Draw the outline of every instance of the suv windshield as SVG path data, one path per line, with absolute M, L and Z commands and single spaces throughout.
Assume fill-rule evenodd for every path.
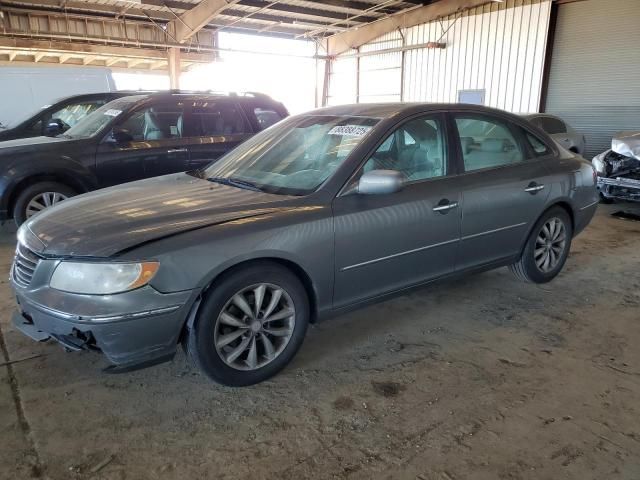
M 106 104 L 96 110 L 81 120 L 74 126 L 61 135 L 73 138 L 89 138 L 101 132 L 105 126 L 136 102 L 146 97 L 137 94 L 136 96 L 129 96 L 120 98 Z
M 294 195 L 305 195 L 314 191 L 335 172 L 355 147 L 379 120 L 374 118 L 338 116 L 303 116 L 281 123 L 257 135 L 234 150 L 206 169 L 203 176 L 211 181 L 234 185 L 239 187 L 246 186 L 271 193 Z

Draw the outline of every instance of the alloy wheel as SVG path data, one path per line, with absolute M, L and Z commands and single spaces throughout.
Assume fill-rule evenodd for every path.
M 553 271 L 560 262 L 564 253 L 567 243 L 567 238 L 565 226 L 563 221 L 556 217 L 552 217 L 545 222 L 540 231 L 536 239 L 536 243 L 534 253 L 535 264 L 541 272 L 546 273 Z
M 270 363 L 280 355 L 289 343 L 294 331 L 296 311 L 291 297 L 282 287 L 267 283 L 261 283 L 241 289 L 229 299 L 217 318 L 214 333 L 214 343 L 217 354 L 229 366 L 238 370 L 256 370 Z
M 26 218 L 29 218 L 45 209 L 55 205 L 68 198 L 66 195 L 58 192 L 42 192 L 32 198 L 27 205 L 26 210 Z

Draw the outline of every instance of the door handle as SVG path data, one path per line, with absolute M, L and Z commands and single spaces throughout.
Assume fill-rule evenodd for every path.
M 536 182 L 531 182 L 524 191 L 532 194 L 532 195 L 537 193 L 545 188 L 545 185 L 541 184 L 537 184 Z
M 184 153 L 188 151 L 187 148 L 178 148 L 176 149 L 171 149 L 167 150 L 168 155 L 169 154 L 178 153 Z
M 458 207 L 458 202 L 450 202 L 446 199 L 442 199 L 437 206 L 432 209 L 434 212 L 438 212 L 442 214 L 446 214 L 449 211 L 453 209 Z

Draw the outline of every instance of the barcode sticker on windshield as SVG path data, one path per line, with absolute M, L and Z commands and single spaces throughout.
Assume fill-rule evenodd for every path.
M 104 112 L 104 115 L 109 116 L 115 117 L 121 114 L 122 112 L 121 110 L 113 109 L 109 109 Z
M 357 137 L 361 137 L 365 135 L 372 128 L 369 126 L 345 125 L 343 126 L 336 126 L 331 129 L 328 133 L 330 135 L 336 135 Z

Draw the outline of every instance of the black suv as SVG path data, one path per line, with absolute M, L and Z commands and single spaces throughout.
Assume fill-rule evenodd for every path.
M 0 141 L 34 137 L 43 135 L 54 136 L 65 132 L 98 108 L 113 100 L 124 96 L 138 94 L 142 92 L 128 91 L 116 91 L 110 92 L 76 95 L 62 98 L 50 105 L 44 107 L 11 128 L 0 128 Z
M 53 137 L 42 137 L 0 142 L 0 220 L 13 218 L 18 225 L 45 208 L 76 194 L 135 180 L 172 173 L 202 168 L 223 155 L 259 131 L 277 122 L 288 115 L 286 107 L 265 95 L 255 93 L 226 95 L 165 92 L 123 97 L 104 105 L 63 134 Z

